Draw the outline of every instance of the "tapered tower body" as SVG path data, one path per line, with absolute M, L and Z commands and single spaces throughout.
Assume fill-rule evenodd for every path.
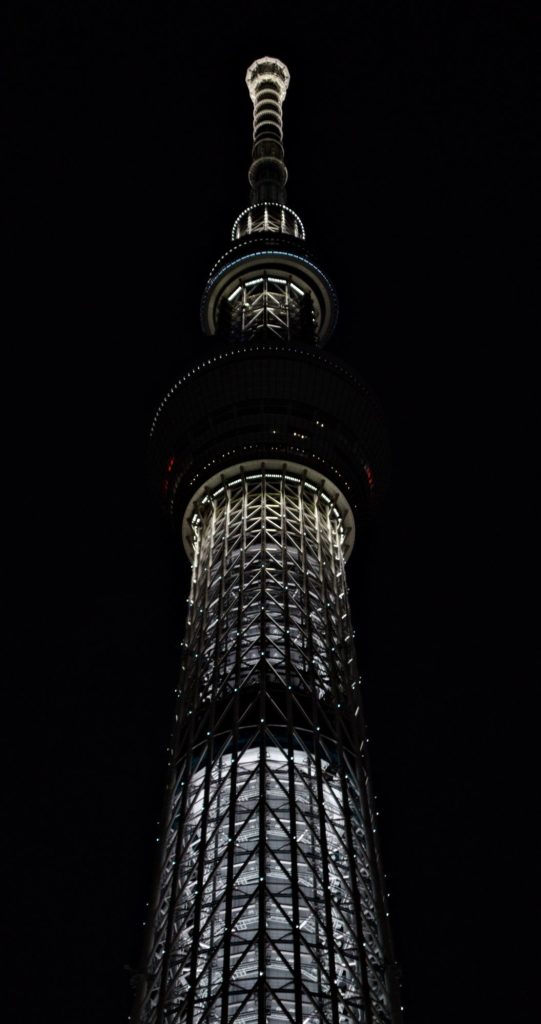
M 151 441 L 152 470 L 167 511 L 191 561 L 192 576 L 158 868 L 148 919 L 146 945 L 134 1013 L 139 1024 L 381 1024 L 399 1021 L 400 1016 L 367 760 L 366 741 L 345 570 L 356 532 L 375 507 L 388 479 L 388 452 L 383 421 L 375 398 L 350 369 L 322 351 L 336 323 L 337 305 L 333 285 L 306 244 L 303 223 L 287 205 L 281 110 L 289 82 L 288 69 L 278 60 L 263 57 L 248 68 L 247 83 L 255 110 L 250 206 L 235 220 L 230 248 L 212 269 L 201 303 L 202 329 L 215 340 L 201 345 L 201 359 L 168 391 L 154 419 Z

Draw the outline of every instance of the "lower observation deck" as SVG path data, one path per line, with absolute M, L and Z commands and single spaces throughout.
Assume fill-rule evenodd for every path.
M 252 345 L 217 349 L 185 374 L 167 393 L 154 419 L 150 446 L 152 473 L 171 516 L 180 525 L 191 497 L 211 478 L 233 466 L 256 460 L 279 460 L 296 463 L 332 481 L 348 501 L 356 517 L 370 516 L 387 486 L 389 474 L 388 441 L 379 404 L 365 384 L 337 360 L 311 347 L 294 347 L 264 342 Z

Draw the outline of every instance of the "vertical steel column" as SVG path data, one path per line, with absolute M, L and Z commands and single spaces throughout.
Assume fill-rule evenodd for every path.
M 294 725 L 292 701 L 292 687 L 290 626 L 286 627 L 284 638 L 285 656 L 285 678 L 287 686 L 287 744 L 288 766 L 289 812 L 291 881 L 293 929 L 292 933 L 294 973 L 298 979 L 302 978 L 302 971 L 300 945 L 299 880 L 296 843 L 297 833 L 297 823 L 295 795 L 294 744 Z M 288 520 L 285 496 L 281 489 L 280 498 L 280 523 L 282 554 L 282 564 L 283 610 L 285 623 L 290 623 L 289 592 L 288 532 L 287 528 Z M 294 988 L 295 998 L 295 1024 L 302 1024 L 303 1018 L 302 986 L 298 984 Z

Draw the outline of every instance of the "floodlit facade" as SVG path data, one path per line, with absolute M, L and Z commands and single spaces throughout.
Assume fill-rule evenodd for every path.
M 357 527 L 370 515 L 388 480 L 386 435 L 376 400 L 348 367 L 322 352 L 337 320 L 334 286 L 306 245 L 304 225 L 285 201 L 286 172 L 282 139 L 282 106 L 289 82 L 288 68 L 278 60 L 263 57 L 248 68 L 247 81 L 255 112 L 250 205 L 234 222 L 230 248 L 212 269 L 201 303 L 202 328 L 214 341 L 164 398 L 152 423 L 151 465 L 165 505 L 193 566 L 158 869 L 151 904 L 135 1009 L 138 1024 L 397 1024 L 400 1012 L 366 753 L 366 742 L 345 567 Z

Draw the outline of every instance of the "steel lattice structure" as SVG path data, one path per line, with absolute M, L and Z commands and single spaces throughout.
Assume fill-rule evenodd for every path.
M 136 1019 L 142 1024 L 395 1024 L 400 1017 L 366 751 L 366 740 L 345 571 L 357 520 L 368 514 L 385 483 L 388 450 L 376 400 L 348 370 L 319 352 L 336 319 L 335 291 L 304 243 L 304 227 L 285 203 L 281 108 L 290 76 L 282 63 L 266 57 L 250 67 L 247 78 L 254 105 L 254 157 L 250 173 L 252 205 L 234 223 L 232 248 L 213 269 L 202 302 L 202 326 L 224 346 L 187 372 L 162 402 L 153 426 L 151 459 L 166 507 L 179 526 L 193 568 L 159 862 L 136 1001 Z

